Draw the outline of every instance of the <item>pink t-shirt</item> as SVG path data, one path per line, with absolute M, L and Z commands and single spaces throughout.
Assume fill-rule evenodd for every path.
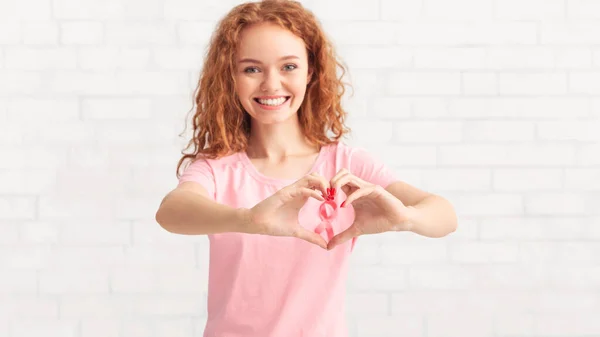
M 208 299 L 208 316 L 203 337 L 348 337 L 345 315 L 345 299 L 348 262 L 354 244 L 352 240 L 329 251 L 296 238 L 238 233 L 221 233 L 208 236 L 210 244 Z M 251 208 L 280 189 L 294 182 L 266 176 L 258 172 L 244 152 L 240 152 L 217 160 L 199 159 L 188 166 L 180 178 L 180 182 L 191 181 L 201 184 L 214 201 L 234 207 Z M 311 172 L 317 172 L 329 181 L 340 169 L 345 168 L 361 179 L 385 187 L 395 180 L 394 173 L 382 162 L 361 148 L 354 148 L 340 142 L 322 147 Z M 299 223 L 307 229 L 314 230 L 321 222 L 317 211 L 321 202 L 310 197 L 299 213 Z M 349 227 L 354 220 L 354 212 L 351 206 L 338 209 L 338 215 L 332 223 L 334 236 Z M 345 195 L 340 189 L 334 199 L 338 207 L 345 199 Z M 322 236 L 327 240 L 325 231 Z

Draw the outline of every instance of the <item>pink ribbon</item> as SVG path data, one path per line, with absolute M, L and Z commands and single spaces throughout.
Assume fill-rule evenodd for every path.
M 334 234 L 332 225 L 331 220 L 333 220 L 337 214 L 337 206 L 334 201 L 335 195 L 335 188 L 327 188 L 327 196 L 325 196 L 326 201 L 322 203 L 319 209 L 319 215 L 321 222 L 315 229 L 315 233 L 320 234 L 324 231 L 326 231 L 328 240 L 329 241 L 333 238 Z

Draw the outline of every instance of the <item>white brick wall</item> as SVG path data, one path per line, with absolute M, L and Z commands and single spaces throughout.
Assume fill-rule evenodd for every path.
M 362 238 L 355 251 L 349 276 L 347 310 L 351 337 L 451 337 L 600 336 L 600 46 L 600 1 L 584 0 L 304 0 L 305 5 L 316 12 L 349 68 L 356 95 L 345 98 L 354 134 L 348 142 L 367 147 L 380 156 L 408 182 L 451 199 L 459 215 L 459 231 L 444 239 L 431 239 L 405 233 L 388 233 Z M 169 235 L 154 222 L 154 213 L 163 195 L 175 185 L 174 171 L 184 140 L 177 137 L 183 128 L 206 45 L 218 18 L 240 0 L 1 0 L 0 5 L 0 337 L 175 337 L 202 336 L 206 316 L 208 245 L 206 238 Z

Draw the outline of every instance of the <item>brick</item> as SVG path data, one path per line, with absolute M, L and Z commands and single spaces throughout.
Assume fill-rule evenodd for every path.
M 392 139 L 392 131 L 393 125 L 382 121 L 378 122 L 374 122 L 369 120 L 361 120 L 357 118 L 355 121 L 348 117 L 348 125 L 353 129 L 353 136 L 355 136 L 355 140 L 365 145 L 372 144 L 384 144 L 389 143 Z
M 155 323 L 155 337 L 184 337 L 191 336 L 193 329 L 192 317 L 186 317 L 184 318 L 179 318 L 161 319 Z
M 496 46 L 488 49 L 487 53 L 486 64 L 488 69 L 505 70 L 521 70 L 530 71 L 534 69 L 547 70 L 552 70 L 555 65 L 556 54 L 562 51 L 546 47 L 534 46 Z
M 455 199 L 456 206 L 455 207 L 457 214 L 464 216 L 489 216 L 498 215 L 511 216 L 522 215 L 524 212 L 524 197 L 516 193 L 508 194 L 493 194 L 481 193 L 473 194 L 471 193 L 467 195 L 462 195 Z
M 463 123 L 464 139 L 469 142 L 507 142 L 511 141 L 520 142 L 527 142 L 535 140 L 535 124 L 531 122 L 493 121 L 470 121 Z
M 446 70 L 453 69 L 457 70 L 478 69 L 486 68 L 486 49 L 478 47 L 447 47 L 443 48 L 437 47 L 428 47 L 426 48 L 414 48 L 414 67 L 420 69 L 425 69 Z
M 441 0 L 427 0 L 429 1 L 423 1 L 422 17 L 427 19 L 440 20 L 454 20 L 458 21 L 481 20 L 492 20 L 494 2 L 491 0 L 485 0 L 481 1 L 477 0 L 461 0 L 451 3 Z M 465 10 L 467 8 L 470 10 Z
M 42 320 L 47 319 L 59 319 L 59 304 L 57 299 L 49 298 L 38 298 L 34 295 L 11 295 L 13 296 L 5 297 L 0 304 L 0 313 L 2 317 L 22 319 L 38 319 Z
M 17 244 L 19 240 L 19 229 L 20 225 L 18 221 L 10 220 L 4 220 L 0 222 L 0 232 L 4 234 L 0 238 L 0 244 Z
M 196 265 L 195 256 L 195 249 L 193 245 L 189 243 L 187 244 L 175 243 L 173 244 L 140 244 L 126 248 L 124 262 L 126 266 L 145 267 L 157 266 L 170 267 L 191 267 Z
M 75 320 L 42 319 L 24 319 L 13 321 L 11 324 L 12 337 L 25 337 L 43 335 L 49 337 L 78 337 L 79 335 L 78 329 L 79 323 Z
M 155 65 L 160 69 L 187 70 L 193 71 L 194 74 L 199 73 L 203 64 L 204 50 L 201 48 L 194 47 L 172 48 L 159 48 L 161 47 L 153 49 L 153 56 Z
M 491 180 L 491 171 L 488 169 L 449 169 L 439 168 L 441 169 L 424 170 L 423 175 L 423 182 L 418 185 L 426 189 L 440 192 L 445 191 L 486 191 L 490 190 L 492 185 Z
M 37 290 L 37 282 L 36 271 L 32 269 L 28 270 L 20 269 L 7 269 L 4 261 L 5 257 L 0 260 L 1 263 L 0 268 L 2 272 L 2 278 L 0 278 L 0 294 L 10 296 L 33 294 L 35 294 Z M 6 254 L 10 253 L 10 251 L 6 250 L 2 253 Z
M 513 263 L 519 260 L 519 246 L 515 243 L 473 242 L 451 243 L 448 248 L 448 253 L 450 261 L 458 263 L 473 263 L 478 264 L 487 263 L 491 264 L 502 263 Z
M 538 29 L 536 23 L 526 22 L 519 22 L 477 23 L 477 29 L 473 29 L 472 24 L 465 22 L 445 22 L 435 23 L 419 22 L 415 23 L 409 22 L 410 23 L 400 24 L 396 27 L 395 44 L 408 45 L 433 46 L 456 46 L 480 44 L 493 45 L 520 44 L 533 44 L 537 43 L 538 37 Z
M 353 0 L 350 6 L 345 0 L 332 0 L 327 2 L 319 1 L 314 1 L 304 5 L 313 12 L 319 20 L 328 21 L 340 20 L 347 21 L 374 21 L 379 18 L 380 10 L 379 2 L 366 0 Z
M 424 335 L 425 328 L 423 323 L 425 319 L 421 316 L 413 314 L 406 314 L 408 315 L 396 316 L 384 316 L 369 318 L 371 317 L 361 317 L 357 319 L 357 334 L 360 336 L 368 336 L 387 337 L 392 336 L 399 331 L 401 331 L 403 336 L 410 337 L 419 337 Z
M 335 41 L 335 46 L 350 45 L 388 45 L 394 43 L 395 33 L 401 28 L 398 24 L 391 22 L 368 22 L 364 21 L 354 22 L 332 21 L 323 21 L 322 26 L 332 41 Z
M 600 83 L 600 71 L 588 71 L 584 72 L 569 72 L 569 92 L 573 94 L 597 95 L 600 91 L 597 87 Z
M 600 6 L 597 1 L 589 0 L 570 0 L 566 2 L 566 6 L 567 18 L 571 20 L 596 20 L 600 18 Z
M 136 119 L 148 119 L 151 115 L 151 101 L 148 99 L 129 99 L 125 98 L 119 99 L 98 99 L 90 98 L 82 100 L 82 116 L 84 120 L 93 120 Z
M 131 243 L 131 223 L 122 221 L 99 221 L 88 219 L 90 220 L 72 221 L 74 220 L 60 221 L 60 243 L 67 245 L 126 245 Z M 114 248 L 109 250 L 113 252 Z
M 548 335 L 593 335 L 600 333 L 600 322 L 596 319 L 597 315 L 593 312 L 574 313 L 572 310 L 571 312 L 564 314 L 561 313 L 557 314 L 539 314 L 534 317 L 534 334 L 539 335 L 547 334 Z
M 349 290 L 354 291 L 370 290 L 381 291 L 390 291 L 404 289 L 408 286 L 408 276 L 406 268 L 377 266 L 352 268 L 349 272 L 348 286 Z
M 175 44 L 177 40 L 176 35 L 176 26 L 172 23 L 128 22 L 108 22 L 105 27 L 106 31 L 106 42 L 109 46 L 112 45 L 132 47 L 159 45 L 171 45 Z
M 505 72 L 498 75 L 498 79 L 499 93 L 502 95 L 557 95 L 566 94 L 568 89 L 567 78 L 567 74 L 555 73 L 509 73 Z
M 0 20 L 0 44 L 6 45 L 13 44 L 17 44 L 21 43 L 23 35 L 23 31 L 20 23 L 21 22 L 12 17 L 9 21 L 4 19 Z
M 593 67 L 593 52 L 590 48 L 574 47 L 564 47 L 559 49 L 554 52 L 555 56 L 555 66 L 560 69 L 588 69 Z
M 225 15 L 227 11 L 240 3 L 239 1 L 233 0 L 224 0 L 218 4 L 209 2 L 202 2 L 191 0 L 175 0 L 164 3 L 164 16 L 166 20 L 173 21 L 204 20 L 214 20 L 215 18 L 219 18 Z
M 550 96 L 546 97 L 532 97 L 505 97 L 467 98 L 453 98 L 448 100 L 448 105 L 443 107 L 447 110 L 438 109 L 441 111 L 437 115 L 442 117 L 449 116 L 453 118 L 470 119 L 479 119 L 492 117 L 503 118 L 508 118 L 516 120 L 523 119 L 549 120 L 564 119 L 564 111 L 568 110 L 573 117 L 581 117 L 590 116 L 591 110 L 591 105 L 588 99 L 583 98 Z M 418 117 L 425 117 L 431 112 L 416 110 L 414 114 Z
M 381 248 L 382 264 L 387 265 L 412 265 L 417 264 L 421 265 L 447 262 L 449 257 L 447 252 L 448 250 L 447 244 L 443 242 L 431 242 L 427 243 L 417 243 L 411 244 L 407 243 L 400 245 L 383 244 Z
M 412 68 L 412 62 L 413 56 L 411 51 L 406 48 L 382 46 L 382 47 L 377 46 L 367 47 L 369 46 L 349 45 L 343 45 L 338 48 L 338 52 L 343 60 L 348 66 L 350 70 L 359 69 L 387 69 L 408 68 Z
M 466 95 L 470 96 L 487 95 L 496 95 L 498 92 L 498 85 L 497 74 L 491 73 L 463 73 L 461 77 L 462 83 L 462 92 Z
M 558 215 L 582 215 L 586 214 L 585 200 L 586 196 L 584 194 L 574 193 L 539 193 L 534 195 L 532 194 L 524 197 L 525 211 L 526 214 L 539 215 L 547 215 L 551 214 Z
M 29 244 L 54 244 L 58 243 L 59 232 L 61 227 L 55 223 L 40 221 L 28 221 L 20 224 L 20 235 L 22 243 Z
M 109 290 L 108 283 L 108 275 L 106 271 L 100 270 L 87 270 L 84 272 L 81 270 L 53 270 L 49 271 L 44 271 L 40 272 L 39 281 L 39 291 L 43 294 L 47 294 L 84 293 L 103 293 L 108 294 Z
M 216 22 L 212 21 L 180 21 L 177 26 L 177 30 L 178 40 L 181 44 L 186 45 L 198 45 L 205 46 L 209 43 L 211 36 L 216 28 Z
M 36 202 L 35 197 L 17 196 L 12 197 L 10 196 L 0 196 L 0 215 L 2 219 L 31 219 L 35 218 L 36 214 Z
M 508 218 L 496 218 L 490 217 L 483 220 L 480 226 L 480 233 L 481 239 L 488 240 L 535 240 L 542 241 L 546 240 L 553 241 L 564 241 L 587 238 L 586 231 L 587 219 L 580 217 L 541 217 L 523 218 L 512 217 Z
M 61 23 L 60 30 L 61 31 L 60 42 L 66 45 L 89 45 L 102 44 L 104 37 L 104 25 L 99 22 L 90 22 L 82 21 L 80 22 L 65 22 Z
M 451 314 L 432 314 L 427 316 L 427 326 L 428 336 L 437 337 L 451 337 L 455 336 L 472 337 L 493 337 L 494 333 L 492 324 L 493 318 L 492 313 L 480 312 L 474 312 L 461 311 Z
M 79 103 L 77 99 L 73 98 L 15 98 L 8 101 L 7 112 L 8 110 L 8 117 L 11 121 L 20 122 L 31 122 L 43 120 L 52 121 L 52 120 L 63 121 L 71 121 L 79 119 Z
M 105 318 L 88 318 L 80 320 L 82 321 L 80 326 L 81 332 L 81 337 L 120 337 L 121 325 L 121 321 L 113 319 Z
M 592 33 L 599 29 L 599 24 L 592 21 L 577 21 L 573 22 L 560 20 L 561 21 L 556 21 L 542 22 L 540 25 L 540 43 L 546 45 L 565 45 L 572 46 L 586 44 L 594 45 L 599 43 L 600 37 L 596 34 Z
M 564 176 L 562 169 L 554 169 L 550 168 L 546 169 L 541 168 L 537 169 L 529 168 L 524 168 L 504 169 L 500 168 L 493 171 L 493 188 L 497 191 L 533 191 L 556 190 L 562 189 Z
M 123 17 L 123 5 L 117 0 L 110 0 L 106 1 L 98 0 L 86 0 L 82 1 L 76 0 L 55 0 L 53 3 L 53 14 L 57 19 L 68 20 L 90 20 L 94 19 L 101 20 L 108 20 L 119 19 Z
M 75 69 L 77 62 L 77 53 L 73 50 L 65 49 L 15 48 L 5 49 L 5 68 L 19 70 L 44 70 Z
M 460 93 L 460 75 L 457 73 L 443 73 L 439 72 L 435 73 L 429 72 L 410 73 L 404 72 L 394 72 L 389 74 L 387 85 L 387 91 L 392 95 L 456 95 Z
M 41 21 L 23 22 L 22 27 L 23 40 L 23 44 L 28 45 L 37 45 L 56 46 L 59 40 L 59 27 L 57 21 L 43 20 Z
M 596 191 L 600 191 L 600 169 L 593 169 L 575 168 L 571 169 L 567 168 L 565 170 L 565 189 L 572 190 L 589 191 L 591 192 Z
M 410 289 L 445 290 L 459 290 L 469 289 L 476 285 L 477 275 L 476 270 L 467 268 L 463 266 L 437 265 L 427 266 L 419 265 L 410 267 L 408 271 L 408 280 Z
M 439 149 L 439 163 L 443 165 L 454 166 L 485 166 L 489 165 L 508 166 L 520 166 L 524 165 L 535 166 L 566 165 L 572 165 L 575 161 L 575 147 L 567 145 L 558 145 L 547 143 L 533 144 L 527 143 L 518 147 L 510 147 L 507 145 L 442 145 Z
M 348 314 L 363 317 L 376 317 L 388 314 L 389 298 L 388 294 L 379 292 L 379 293 L 366 292 L 364 293 L 356 292 L 358 293 L 352 293 L 347 295 L 347 300 L 346 305 Z
M 380 12 L 380 18 L 385 21 L 389 20 L 410 21 L 414 21 L 419 19 L 421 15 L 423 6 L 423 1 L 399 0 L 380 0 L 381 7 Z
M 394 142 L 406 144 L 407 143 L 416 143 L 420 144 L 435 143 L 451 143 L 460 142 L 463 138 L 463 124 L 460 122 L 450 121 L 408 121 L 402 122 L 394 123 Z
M 530 0 L 525 3 L 517 0 L 508 0 L 497 3 L 494 3 L 495 17 L 504 20 L 535 20 L 544 21 L 563 20 L 565 17 L 565 2 L 561 0 Z
M 42 88 L 42 75 L 38 72 L 25 72 L 21 71 L 0 69 L 0 92 L 4 95 L 29 95 L 34 94 Z
M 91 46 L 78 49 L 78 62 L 80 69 L 97 71 L 98 70 L 130 70 L 149 69 L 151 60 L 151 53 L 149 48 L 139 47 L 130 47 L 125 46 L 121 47 L 107 46 Z

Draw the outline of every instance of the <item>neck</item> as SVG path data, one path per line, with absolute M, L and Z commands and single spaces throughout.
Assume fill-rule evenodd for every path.
M 250 158 L 261 158 L 274 161 L 280 161 L 287 157 L 309 155 L 319 151 L 318 146 L 307 141 L 301 131 L 297 118 L 292 118 L 289 122 L 285 123 L 267 124 L 252 123 L 247 153 Z

